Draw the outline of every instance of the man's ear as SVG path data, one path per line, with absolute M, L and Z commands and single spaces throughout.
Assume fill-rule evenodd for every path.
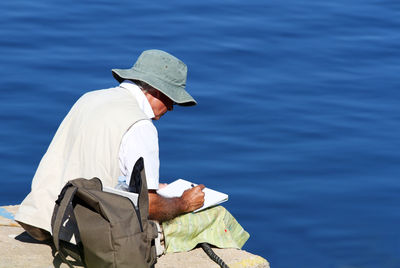
M 160 99 L 161 95 L 161 92 L 158 90 L 154 88 L 152 88 L 148 90 L 147 89 L 146 93 L 149 94 L 154 97 L 158 99 Z

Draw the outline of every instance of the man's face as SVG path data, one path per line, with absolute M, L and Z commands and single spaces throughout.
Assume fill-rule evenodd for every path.
M 172 111 L 173 109 L 173 101 L 164 94 L 161 92 L 157 90 L 152 89 L 148 91 L 145 94 L 152 108 L 153 112 L 155 116 L 153 119 L 156 120 L 160 119 L 167 111 Z

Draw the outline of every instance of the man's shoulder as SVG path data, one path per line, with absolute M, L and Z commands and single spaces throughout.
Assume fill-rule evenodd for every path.
M 80 97 L 72 109 L 85 114 L 85 116 L 107 119 L 106 118 L 117 120 L 137 121 L 140 120 L 147 119 L 147 117 L 140 108 L 135 98 L 125 89 L 118 87 L 112 87 L 114 88 L 109 88 L 90 91 Z
M 119 93 L 123 92 L 123 90 L 121 87 L 117 86 L 118 87 L 113 87 L 101 89 L 92 90 L 87 92 L 83 94 L 81 98 L 84 97 L 89 97 L 98 95 L 102 95 L 106 94 L 107 95 Z
M 137 106 L 137 102 L 127 90 L 118 86 L 104 89 L 93 90 L 85 93 L 79 98 L 78 102 L 89 102 L 94 105 L 97 103 L 102 105 L 107 104 L 111 105 L 116 102 L 119 102 L 121 106 L 123 102 L 124 103 L 129 103 L 131 107 L 133 106 Z
M 126 137 L 138 136 L 145 137 L 148 139 L 157 138 L 158 136 L 158 132 L 156 128 L 152 122 L 151 119 L 141 119 L 143 120 L 139 120 L 132 125 L 125 134 Z
M 147 128 L 151 130 L 157 131 L 156 128 L 151 119 L 146 118 L 144 119 L 139 120 L 132 126 L 135 126 L 137 128 Z

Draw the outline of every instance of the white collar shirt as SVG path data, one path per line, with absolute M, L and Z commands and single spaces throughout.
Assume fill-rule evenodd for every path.
M 119 162 L 121 174 L 126 177 L 127 184 L 129 185 L 131 175 L 134 165 L 139 158 L 143 156 L 145 169 L 147 184 L 148 189 L 158 189 L 159 181 L 159 157 L 158 134 L 157 130 L 151 120 L 140 120 L 131 126 L 129 130 L 124 135 L 121 142 L 119 153 Z M 155 116 L 151 107 L 146 97 L 140 88 L 131 81 L 126 80 L 119 85 L 128 90 L 135 98 L 140 108 L 149 119 L 153 118 Z

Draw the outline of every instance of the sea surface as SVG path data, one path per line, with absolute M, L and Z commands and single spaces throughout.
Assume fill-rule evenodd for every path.
M 199 101 L 196 107 L 177 107 L 156 123 L 160 140 L 161 180 L 167 183 L 181 177 L 229 194 L 229 201 L 224 205 L 251 235 L 244 249 L 267 259 L 273 268 L 375 268 L 400 267 L 400 2 L 392 0 L 276 1 L 247 0 L 205 1 L 100 1 L 1 0 L 0 8 L 0 205 L 19 204 L 28 193 L 33 175 L 59 124 L 77 98 L 87 91 L 116 86 L 110 70 L 114 68 L 130 68 L 143 50 L 155 48 L 168 51 L 184 61 L 189 67 L 187 90 Z

